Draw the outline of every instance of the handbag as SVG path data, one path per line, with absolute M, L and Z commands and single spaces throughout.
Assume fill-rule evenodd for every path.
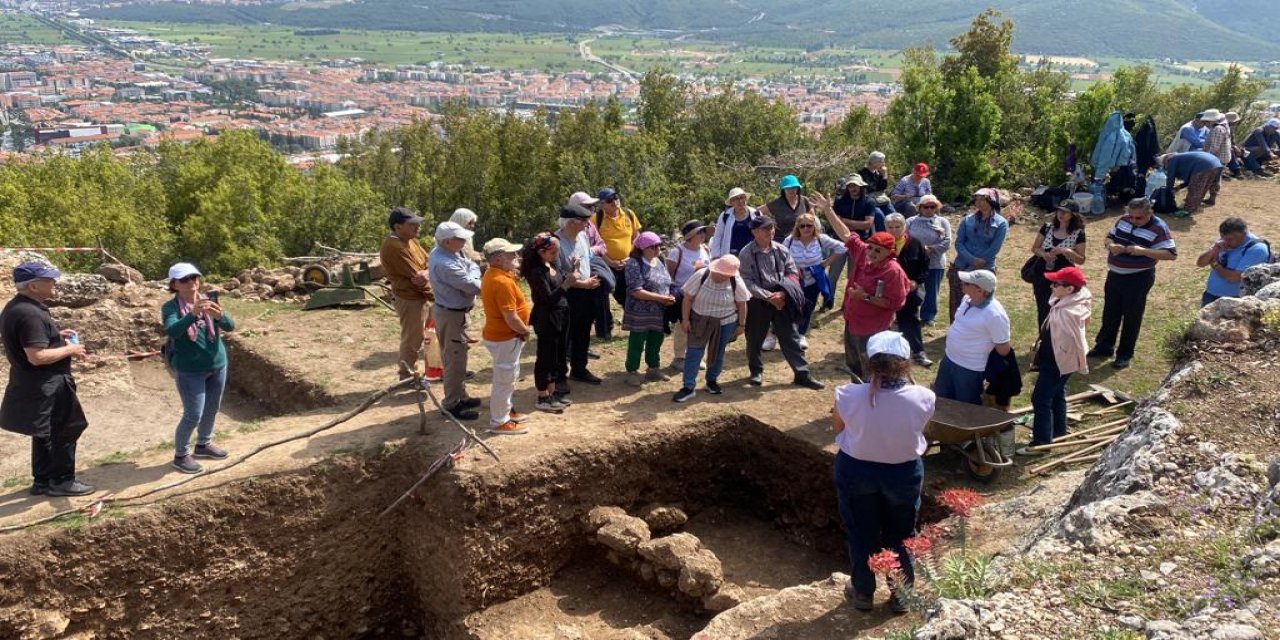
M 1020 272 L 1020 276 L 1023 281 L 1029 284 L 1034 284 L 1042 277 L 1046 269 L 1045 261 L 1038 256 L 1032 254 L 1022 266 Z

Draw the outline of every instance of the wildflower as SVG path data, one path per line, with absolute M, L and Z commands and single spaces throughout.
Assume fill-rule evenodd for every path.
M 929 556 L 935 543 L 929 538 L 922 535 L 909 538 L 903 541 L 903 544 L 913 558 L 923 558 Z
M 977 492 L 967 489 L 954 488 L 943 491 L 938 497 L 938 501 L 948 508 L 953 515 L 962 518 L 969 518 L 975 509 L 983 505 L 985 499 Z
M 896 552 L 889 549 L 884 549 L 868 558 L 868 565 L 872 572 L 878 575 L 889 576 L 901 570 L 900 562 Z
M 926 538 L 931 541 L 935 542 L 946 537 L 947 533 L 943 527 L 935 522 L 924 526 L 920 530 L 919 537 Z

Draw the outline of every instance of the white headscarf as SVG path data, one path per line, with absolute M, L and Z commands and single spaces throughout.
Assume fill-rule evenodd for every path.
M 458 208 L 451 214 L 450 222 L 453 222 L 465 228 L 470 229 L 470 224 L 477 222 L 477 216 L 472 210 L 465 208 Z M 468 254 L 474 253 L 473 237 L 466 240 L 466 247 Z

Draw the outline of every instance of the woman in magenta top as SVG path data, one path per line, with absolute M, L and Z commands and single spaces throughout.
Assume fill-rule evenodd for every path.
M 890 327 L 898 310 L 905 306 L 907 294 L 913 288 L 909 279 L 896 259 L 896 241 L 890 233 L 876 232 L 865 243 L 858 234 L 850 231 L 834 211 L 829 200 L 821 194 L 815 194 L 810 198 L 815 208 L 823 211 L 833 231 L 846 245 L 851 274 L 846 286 L 843 313 L 845 319 L 844 346 L 846 364 L 855 380 L 861 380 L 867 376 L 868 357 L 866 347 L 869 337 Z

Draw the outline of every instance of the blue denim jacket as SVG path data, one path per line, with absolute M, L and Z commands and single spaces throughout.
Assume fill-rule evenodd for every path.
M 976 211 L 963 219 L 959 225 L 955 243 L 957 254 L 955 265 L 959 270 L 970 270 L 979 268 L 972 265 L 973 258 L 981 258 L 987 260 L 982 269 L 993 270 L 996 265 L 996 260 L 1008 232 L 1008 222 L 998 213 L 993 213 L 992 217 L 984 223 Z

